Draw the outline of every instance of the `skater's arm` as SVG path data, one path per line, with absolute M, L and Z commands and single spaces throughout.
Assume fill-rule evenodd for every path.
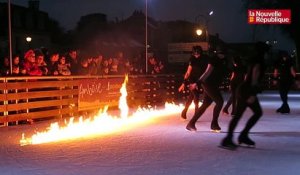
M 189 65 L 186 72 L 184 76 L 184 80 L 180 87 L 178 88 L 178 92 L 180 92 L 184 90 L 186 85 L 188 84 L 188 79 L 190 75 L 192 70 L 192 66 L 190 65 Z
M 190 65 L 189 65 L 186 72 L 184 76 L 184 80 L 188 79 L 190 75 L 192 70 L 192 66 Z
M 199 79 L 198 82 L 205 82 L 206 80 L 212 72 L 214 68 L 211 64 L 208 64 L 207 68 L 206 69 L 206 70 Z

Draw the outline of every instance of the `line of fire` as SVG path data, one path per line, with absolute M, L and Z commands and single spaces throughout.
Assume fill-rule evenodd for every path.
M 119 111 L 118 115 L 115 116 L 108 113 L 107 110 L 110 106 L 106 105 L 93 116 L 84 119 L 82 116 L 76 121 L 73 117 L 61 124 L 58 122 L 51 123 L 50 127 L 45 131 L 38 132 L 30 137 L 26 137 L 24 132 L 20 141 L 20 145 L 37 144 L 67 140 L 85 137 L 89 137 L 116 132 L 129 129 L 135 126 L 150 122 L 156 120 L 160 117 L 166 116 L 178 113 L 183 109 L 183 105 L 181 104 L 176 105 L 175 103 L 165 103 L 164 108 L 158 108 L 148 105 L 148 107 L 139 107 L 136 111 L 129 110 L 127 99 L 128 92 L 127 91 L 128 76 L 127 74 L 120 88 L 119 93 L 120 95 L 117 106 Z M 78 97 L 79 101 L 78 106 L 78 110 L 84 109 L 103 104 L 108 104 L 108 101 L 105 102 L 101 101 L 107 99 L 103 96 L 110 96 L 111 89 L 109 89 L 109 84 L 114 83 L 120 86 L 119 78 L 104 81 L 98 80 L 85 80 L 81 82 L 78 87 Z M 111 95 L 107 100 L 114 99 Z M 110 104 L 114 105 L 116 104 L 112 103 Z M 72 107 L 71 103 L 69 107 Z

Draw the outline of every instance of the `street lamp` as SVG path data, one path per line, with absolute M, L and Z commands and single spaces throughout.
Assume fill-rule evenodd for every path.
M 32 38 L 30 37 L 26 37 L 26 40 L 28 43 L 32 41 Z
M 197 36 L 201 36 L 203 32 L 201 29 L 197 29 L 196 32 Z
M 29 36 L 25 38 L 27 39 L 26 40 L 28 44 L 28 49 L 30 49 L 30 44 L 32 40 L 33 39 Z
M 206 14 L 207 15 L 200 14 L 195 17 L 195 22 L 199 27 L 200 25 L 200 18 L 202 18 L 203 19 L 205 23 L 204 22 L 204 27 L 203 27 L 205 30 L 206 38 L 206 42 L 209 42 L 209 38 L 208 27 L 209 18 L 208 17 L 212 15 L 213 15 L 214 11 L 211 11 Z M 202 29 L 198 28 L 196 29 L 196 33 L 198 36 L 202 35 L 202 31 L 203 33 Z

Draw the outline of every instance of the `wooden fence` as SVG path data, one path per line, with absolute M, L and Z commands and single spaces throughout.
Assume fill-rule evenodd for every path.
M 79 102 L 79 86 L 83 80 L 92 79 L 108 82 L 113 79 L 119 79 L 119 82 L 123 82 L 124 76 L 108 76 L 104 77 L 100 76 L 59 76 L 55 77 L 8 77 L 0 79 L 0 123 L 7 125 L 8 122 L 28 120 L 29 119 L 40 119 L 53 117 L 76 116 L 80 113 L 78 106 Z M 166 75 L 158 75 L 156 76 L 130 76 L 127 87 L 128 95 L 128 103 L 130 107 L 146 105 L 158 105 L 163 103 L 166 101 L 175 101 L 185 94 L 178 95 L 176 92 L 179 85 L 178 76 Z M 108 105 L 111 107 L 116 107 L 120 94 L 121 83 L 118 84 L 110 85 L 108 94 L 115 94 L 110 96 L 110 101 Z M 95 110 L 104 107 L 104 105 L 94 106 L 94 109 L 85 109 L 88 110 Z
M 107 105 L 111 107 L 117 107 L 120 95 L 119 91 L 125 76 L 54 76 L 52 77 L 12 77 L 0 78 L 0 123 L 6 125 L 10 122 L 21 121 L 31 119 L 41 119 L 57 117 L 61 118 L 65 116 L 78 116 L 82 112 L 89 110 L 94 110 L 99 109 Z M 127 87 L 128 96 L 127 99 L 129 107 L 146 106 L 158 106 L 168 102 L 184 101 L 189 91 L 185 91 L 182 93 L 178 93 L 177 90 L 182 81 L 183 76 L 173 75 L 148 75 L 134 76 L 130 75 Z M 102 87 L 108 89 L 100 94 L 100 98 L 99 105 L 96 105 L 89 109 L 79 108 L 81 102 L 79 97 L 80 85 L 88 80 L 96 80 L 100 82 L 114 82 Z M 270 78 L 270 74 L 267 74 L 265 80 L 265 89 L 277 89 L 272 84 L 272 79 Z M 228 90 L 228 77 L 219 88 L 224 90 Z M 299 90 L 299 83 L 293 88 Z

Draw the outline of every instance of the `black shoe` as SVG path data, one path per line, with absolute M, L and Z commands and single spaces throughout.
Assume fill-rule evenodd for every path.
M 196 129 L 195 124 L 189 123 L 188 123 L 186 127 L 186 129 L 189 131 L 193 131 L 191 132 L 195 131 L 193 132 L 197 131 L 197 127 Z
M 211 125 L 211 131 L 216 132 L 220 132 L 221 131 L 221 127 L 219 126 L 217 122 L 212 122 Z
M 225 149 L 234 150 L 238 147 L 232 140 L 233 139 L 230 139 L 226 137 L 226 138 L 223 139 L 220 145 L 220 147 Z
M 238 139 L 238 141 L 239 145 L 244 144 L 248 146 L 255 147 L 255 142 L 250 139 L 247 135 L 241 134 Z
M 187 119 L 186 112 L 187 114 L 187 110 L 184 109 L 181 113 L 181 118 L 185 120 Z

